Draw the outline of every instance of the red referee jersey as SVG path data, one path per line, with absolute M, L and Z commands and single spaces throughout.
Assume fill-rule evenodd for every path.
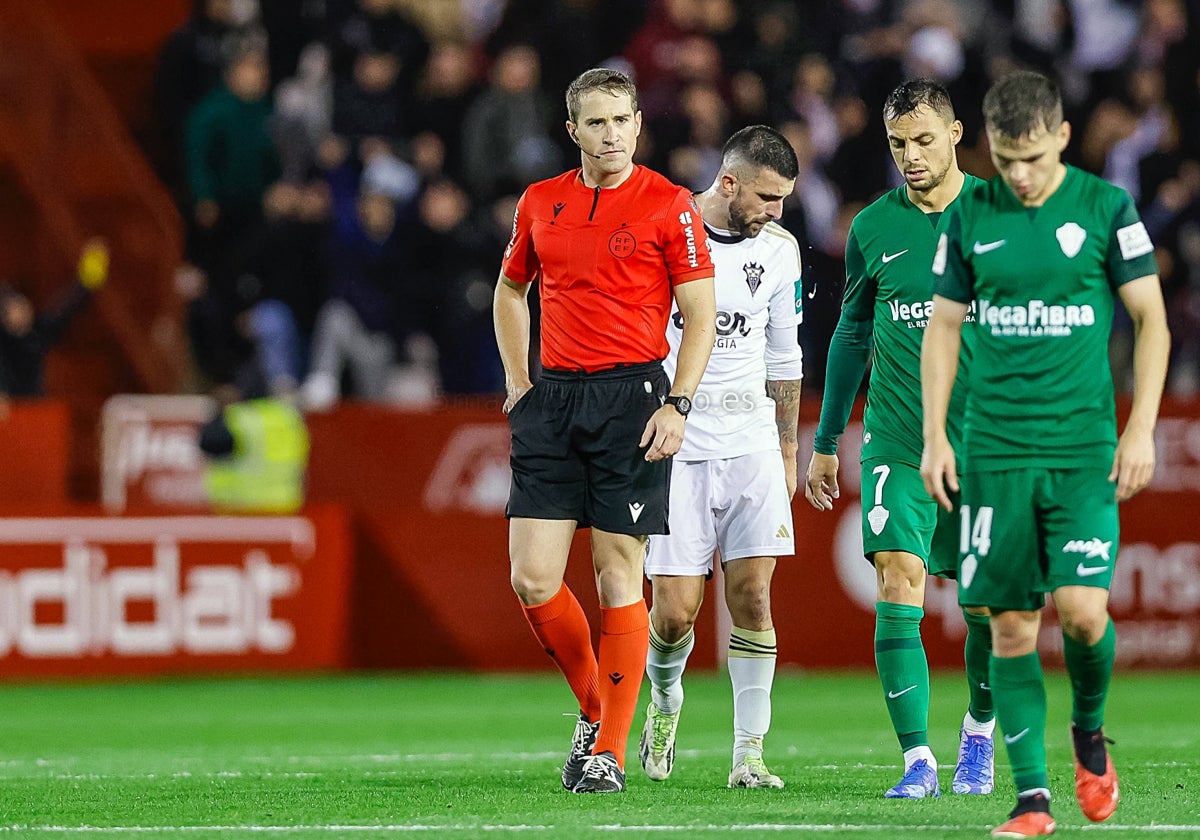
M 618 188 L 587 188 L 578 169 L 529 186 L 519 201 L 511 240 L 505 252 L 502 268 L 504 276 L 517 283 L 539 282 L 541 307 L 541 358 L 544 368 L 595 371 L 619 365 L 661 360 L 667 356 L 666 327 L 671 308 L 673 285 L 714 275 L 700 214 L 689 193 L 652 170 L 638 166 Z

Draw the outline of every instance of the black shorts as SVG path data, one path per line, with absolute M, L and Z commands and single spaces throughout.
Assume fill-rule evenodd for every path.
M 667 534 L 670 458 L 650 463 L 644 459 L 647 448 L 638 445 L 648 420 L 663 403 L 671 385 L 659 362 L 624 366 L 590 374 L 548 370 L 508 413 L 512 439 L 511 462 L 512 482 L 506 513 L 508 517 L 576 520 L 580 527 L 592 526 L 608 532 L 636 535 Z

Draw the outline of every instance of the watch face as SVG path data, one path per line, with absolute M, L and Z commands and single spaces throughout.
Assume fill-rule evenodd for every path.
M 679 413 L 684 416 L 688 415 L 692 407 L 692 401 L 687 397 L 685 396 L 669 397 L 668 401 L 675 406 Z

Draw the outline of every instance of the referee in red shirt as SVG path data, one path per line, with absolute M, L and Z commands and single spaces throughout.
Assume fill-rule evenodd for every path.
M 679 449 L 691 398 L 707 365 L 715 333 L 714 272 L 699 211 L 687 191 L 632 161 L 642 123 L 635 87 L 625 75 L 610 69 L 592 69 L 573 80 L 566 93 L 568 134 L 581 150 L 581 168 L 530 186 L 520 199 L 495 294 L 494 315 L 498 345 L 506 373 L 506 402 L 512 437 L 512 483 L 508 505 L 511 582 L 536 637 L 565 675 L 581 709 L 561 781 L 576 794 L 624 791 L 624 759 L 648 648 L 648 617 L 643 595 L 643 564 L 647 535 L 667 533 L 670 457 Z M 598 655 L 593 652 L 588 618 L 563 580 L 574 530 L 589 526 L 601 617 Z M 529 285 L 540 283 L 542 378 L 532 387 L 527 363 L 530 334 Z M 685 320 L 676 379 L 672 384 L 662 370 L 672 293 Z

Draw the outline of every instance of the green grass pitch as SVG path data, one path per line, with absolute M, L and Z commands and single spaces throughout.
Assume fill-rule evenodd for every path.
M 731 702 L 727 679 L 718 673 L 688 673 L 675 772 L 667 783 L 648 782 L 636 761 L 640 712 L 630 739 L 629 790 L 623 795 L 578 797 L 561 790 L 557 773 L 573 727 L 570 693 L 557 674 L 494 676 L 443 674 L 164 680 L 113 683 L 10 685 L 0 689 L 0 838 L 336 838 L 404 837 L 463 838 L 725 837 L 982 838 L 1010 809 L 1014 792 L 1002 748 L 999 752 L 996 795 L 964 798 L 948 794 L 965 694 L 961 676 L 945 673 L 934 677 L 931 736 L 946 793 L 939 801 L 885 801 L 881 793 L 898 779 L 898 750 L 872 673 L 783 673 L 775 683 L 773 728 L 767 740 L 768 765 L 787 780 L 786 790 L 732 791 L 724 787 L 730 760 Z M 1048 675 L 1051 708 L 1048 739 L 1058 836 L 1200 838 L 1200 674 L 1117 674 L 1106 726 L 1122 783 L 1123 803 L 1108 824 L 1088 825 L 1074 803 L 1067 723 L 1069 700 L 1065 676 Z

